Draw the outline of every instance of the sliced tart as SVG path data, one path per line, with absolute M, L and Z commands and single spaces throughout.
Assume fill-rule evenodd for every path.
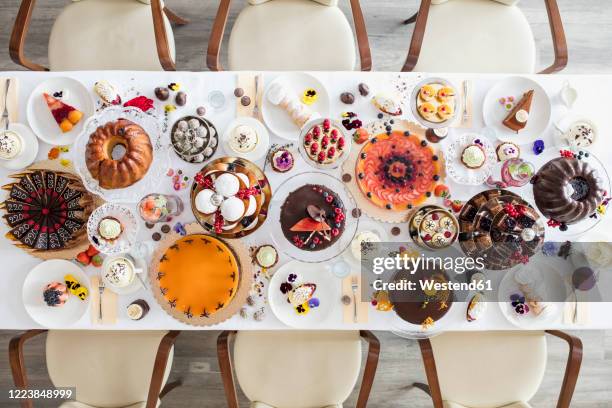
M 82 119 L 83 113 L 75 108 L 53 97 L 46 93 L 42 94 L 52 115 L 63 133 L 70 131 L 73 127 L 75 125 Z

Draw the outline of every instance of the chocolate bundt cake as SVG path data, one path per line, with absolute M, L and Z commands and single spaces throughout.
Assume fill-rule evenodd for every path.
M 536 174 L 533 184 L 535 203 L 542 214 L 546 217 L 564 224 L 572 224 L 580 221 L 595 212 L 598 205 L 603 201 L 605 192 L 602 181 L 599 177 L 596 170 L 585 161 L 574 158 L 559 157 L 548 162 Z
M 86 165 L 92 176 L 97 180 L 102 188 L 109 189 L 115 189 L 128 187 L 142 179 L 148 170 L 153 160 L 153 149 L 149 137 L 142 127 L 126 119 L 120 119 L 99 127 L 90 136 L 86 149 Z M 115 149 L 122 146 L 125 151 L 118 154 Z

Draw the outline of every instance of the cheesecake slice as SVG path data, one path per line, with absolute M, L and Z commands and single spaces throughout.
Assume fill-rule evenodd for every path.
M 72 106 L 71 106 L 53 97 L 46 93 L 43 93 L 44 99 L 53 117 L 63 133 L 70 131 L 81 119 L 84 114 Z
M 522 97 L 508 114 L 503 121 L 503 125 L 517 133 L 526 127 L 534 94 L 534 90 L 529 90 L 528 92 L 524 93 Z

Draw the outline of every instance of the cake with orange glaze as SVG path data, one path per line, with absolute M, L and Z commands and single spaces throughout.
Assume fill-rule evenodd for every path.
M 381 134 L 369 140 L 363 147 L 357 159 L 355 171 L 358 185 L 363 194 L 375 205 L 382 208 L 399 211 L 409 209 L 424 202 L 431 194 L 440 177 L 441 168 L 439 159 L 426 141 L 407 132 L 394 131 L 387 134 Z
M 157 277 L 161 293 L 171 307 L 183 312 L 187 318 L 200 317 L 208 317 L 228 306 L 237 292 L 240 276 L 238 259 L 230 247 L 221 240 L 205 234 L 193 234 L 180 238 L 164 252 L 159 263 L 159 269 Z

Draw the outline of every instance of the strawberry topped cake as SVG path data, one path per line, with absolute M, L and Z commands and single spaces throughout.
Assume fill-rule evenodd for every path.
M 369 200 L 378 207 L 399 211 L 409 209 L 423 202 L 431 195 L 440 177 L 441 168 L 439 159 L 427 142 L 408 132 L 394 131 L 385 134 L 381 134 L 371 139 L 363 147 L 358 157 L 355 170 L 359 187 Z
M 303 153 L 305 153 L 306 158 L 319 165 L 326 165 L 330 166 L 335 164 L 339 164 L 338 161 L 344 154 L 347 149 L 347 139 L 345 139 L 343 131 L 334 122 L 329 119 L 325 119 L 313 125 L 303 136 L 302 139 Z

